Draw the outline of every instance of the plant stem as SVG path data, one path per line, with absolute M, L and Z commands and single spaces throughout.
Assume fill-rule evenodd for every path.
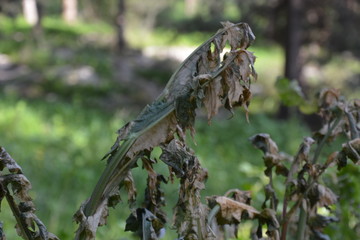
M 331 127 L 329 122 L 329 128 L 327 132 L 316 149 L 312 162 L 314 164 L 317 162 L 321 152 L 327 140 L 330 136 L 333 131 L 339 123 L 341 120 L 341 115 L 336 118 L 336 119 Z M 296 235 L 296 240 L 300 240 L 304 239 L 305 232 L 306 226 L 307 213 L 305 209 L 301 206 L 300 209 L 300 214 L 298 223 L 298 227 Z M 311 176 L 310 175 L 308 181 L 312 186 L 314 182 Z M 304 193 L 304 197 L 305 199 L 307 193 L 310 188 L 308 188 Z
M 316 149 L 312 162 L 314 164 L 316 163 L 320 155 L 322 149 L 330 135 L 335 128 L 339 123 L 341 119 L 341 116 L 339 116 L 335 121 L 331 127 L 328 130 L 326 134 L 323 138 L 320 143 Z M 329 124 L 330 126 L 330 123 Z
M 300 209 L 300 214 L 299 218 L 298 227 L 296 235 L 296 240 L 303 240 L 304 238 L 306 225 L 307 213 L 305 209 L 301 206 Z
M 6 194 L 6 199 L 14 216 L 24 239 L 28 240 L 32 240 L 33 238 L 31 234 L 31 233 L 27 227 L 27 224 L 21 216 L 22 216 L 22 212 L 21 214 L 20 210 L 15 202 L 14 198 L 11 196 L 7 187 L 3 186 Z

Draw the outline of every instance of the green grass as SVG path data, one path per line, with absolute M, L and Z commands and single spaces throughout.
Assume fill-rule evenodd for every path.
M 88 65 L 94 68 L 99 75 L 104 78 L 110 78 L 112 75 L 111 70 L 110 55 L 112 43 L 111 40 L 114 33 L 114 29 L 110 25 L 103 22 L 84 23 L 80 21 L 72 25 L 67 24 L 59 18 L 50 16 L 44 17 L 42 24 L 44 32 L 42 34 L 33 36 L 31 27 L 21 18 L 17 18 L 13 21 L 6 17 L 0 16 L 0 32 L 3 34 L 0 46 L 0 53 L 7 54 L 16 62 L 25 64 L 29 66 L 34 70 L 42 71 L 46 74 L 52 67 L 67 65 L 73 66 Z M 72 57 L 59 57 L 57 52 L 64 48 L 67 49 L 72 53 Z

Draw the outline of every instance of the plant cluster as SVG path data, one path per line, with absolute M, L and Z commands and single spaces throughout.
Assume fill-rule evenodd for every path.
M 251 205 L 251 192 L 232 188 L 222 196 L 209 196 L 205 205 L 201 200 L 201 192 L 204 188 L 209 173 L 201 165 L 193 150 L 186 145 L 186 130 L 194 137 L 195 132 L 194 125 L 197 108 L 205 106 L 209 123 L 222 105 L 232 113 L 235 106 L 243 106 L 247 115 L 251 96 L 250 83 L 257 77 L 253 65 L 256 57 L 246 49 L 255 38 L 249 26 L 245 23 L 235 24 L 226 22 L 218 32 L 190 55 L 173 75 L 163 92 L 152 104 L 147 106 L 136 119 L 128 123 L 118 131 L 118 137 L 111 149 L 104 157 L 107 161 L 107 165 L 91 195 L 74 215 L 74 220 L 80 224 L 74 239 L 95 239 L 97 228 L 106 223 L 110 207 L 114 207 L 121 201 L 119 189 L 126 188 L 131 214 L 127 219 L 125 231 L 132 231 L 141 239 L 159 240 L 165 233 L 167 217 L 163 208 L 166 198 L 161 185 L 179 180 L 178 200 L 174 209 L 173 226 L 177 230 L 179 240 L 212 239 L 225 239 L 236 236 L 241 223 L 246 220 L 258 221 L 258 227 L 251 234 L 251 239 L 261 239 L 284 240 L 291 237 L 298 239 L 330 239 L 323 231 L 328 224 L 339 220 L 333 212 L 332 206 L 338 201 L 339 196 L 335 194 L 322 178 L 325 172 L 335 167 L 339 170 L 345 167 L 350 159 L 356 165 L 360 159 L 360 100 L 347 100 L 335 89 L 325 89 L 318 95 L 318 111 L 323 120 L 323 126 L 310 137 L 305 137 L 294 157 L 280 151 L 274 140 L 267 134 L 263 133 L 252 136 L 249 141 L 264 153 L 265 174 L 270 181 L 264 188 L 265 198 L 260 211 Z M 48 231 L 35 213 L 35 208 L 28 193 L 31 184 L 22 173 L 21 169 L 2 147 L 0 153 L 0 201 L 5 197 L 17 221 L 17 232 L 25 239 L 59 239 Z M 147 174 L 145 193 L 145 199 L 141 207 L 136 206 L 136 189 L 131 170 L 141 163 Z M 160 147 L 162 151 L 159 160 L 166 164 L 169 170 L 169 177 L 156 172 L 154 166 L 159 161 L 151 155 L 155 147 Z M 327 156 L 323 154 L 324 145 L 334 141 L 339 136 L 343 136 L 344 141 L 339 150 Z M 283 178 L 283 190 L 276 189 L 273 182 Z M 319 213 L 319 208 L 327 208 L 331 214 L 323 215 Z M 6 239 L 2 228 L 0 224 L 0 239 Z M 229 49 L 225 54 L 221 54 L 227 45 Z M 3 169 L 8 169 L 9 173 L 3 174 Z

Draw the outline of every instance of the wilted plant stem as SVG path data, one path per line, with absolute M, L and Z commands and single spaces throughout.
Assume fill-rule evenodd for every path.
M 329 128 L 326 134 L 323 138 L 320 143 L 316 149 L 312 162 L 314 164 L 316 163 L 320 155 L 321 151 L 327 140 L 331 134 L 332 132 L 336 127 L 339 123 L 341 119 L 341 116 L 338 116 L 335 121 L 333 125 Z M 329 124 L 330 126 L 330 123 Z
M 27 240 L 32 240 L 33 238 L 31 234 L 26 226 L 26 224 L 22 218 L 21 217 L 21 213 L 13 198 L 9 193 L 8 189 L 4 185 L 6 192 L 6 199 L 15 218 L 18 225 L 21 230 L 22 234 L 22 237 Z

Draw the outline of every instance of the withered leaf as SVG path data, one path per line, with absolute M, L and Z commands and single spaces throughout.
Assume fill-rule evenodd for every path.
M 230 189 L 232 190 L 228 190 L 224 195 L 226 197 L 230 197 L 236 201 L 244 203 L 250 205 L 251 201 L 251 192 L 249 191 L 244 191 L 237 189 Z
M 160 159 L 165 163 L 170 166 L 175 173 L 178 178 L 184 176 L 185 172 L 183 168 L 184 168 L 184 164 L 194 157 L 193 156 L 193 155 L 187 151 L 186 147 L 183 143 L 176 139 L 173 139 L 170 143 L 165 146 L 162 146 L 162 154 L 160 155 Z
M 82 204 L 78 211 L 74 214 L 73 219 L 76 223 L 80 223 L 76 233 L 75 239 L 81 239 L 90 240 L 95 239 L 97 227 L 103 225 L 106 223 L 106 219 L 108 215 L 108 207 L 106 201 L 107 200 L 103 200 L 97 209 L 97 210 L 94 214 L 90 216 L 86 216 L 84 213 L 84 209 L 86 205 L 86 202 Z
M 156 206 L 157 204 L 156 198 L 157 190 L 157 177 L 158 175 L 153 168 L 151 163 L 149 159 L 145 158 L 142 158 L 144 168 L 145 168 L 148 174 L 147 185 L 146 194 L 147 192 L 147 197 L 149 197 L 152 204 Z
M 235 50 L 239 48 L 247 48 L 255 39 L 255 37 L 250 28 L 246 23 L 243 28 L 239 28 L 234 24 L 228 21 L 224 22 L 221 22 L 225 29 L 228 29 L 226 33 L 226 36 L 223 41 L 228 41 L 231 47 L 231 50 Z M 223 46 L 225 46 L 225 43 L 222 43 Z
M 128 157 L 132 158 L 139 152 L 143 150 L 151 150 L 154 146 L 158 146 L 162 143 L 170 141 L 172 139 L 176 129 L 177 122 L 175 114 L 172 113 L 163 119 L 158 123 L 149 129 L 135 141 L 134 145 L 133 145 L 128 153 Z
M 221 83 L 221 77 L 217 77 L 205 87 L 204 94 L 205 96 L 203 100 L 203 104 L 207 112 L 208 121 L 209 120 L 218 113 L 218 109 L 222 106 L 221 96 L 223 95 Z
M 351 159 L 354 163 L 358 163 L 360 160 L 360 138 L 357 138 L 343 144 L 342 146 L 342 150 L 346 155 L 349 159 Z
M 278 148 L 275 142 L 271 139 L 269 134 L 264 133 L 260 133 L 249 138 L 249 139 L 254 146 L 263 151 L 264 154 L 268 154 L 266 153 L 277 155 L 278 153 Z
M 133 206 L 134 203 L 135 205 L 137 193 L 134 180 L 132 174 L 130 170 L 124 180 L 124 185 L 126 190 L 128 194 L 128 202 L 130 207 Z
M 212 197 L 208 197 L 207 199 L 209 203 L 209 206 L 215 206 L 217 203 L 220 207 L 220 210 L 216 216 L 217 221 L 220 225 L 227 224 L 236 224 L 240 223 L 242 219 L 246 216 L 248 218 L 252 219 L 261 213 L 258 211 L 253 207 L 247 204 L 239 202 L 236 201 L 227 197 L 221 196 L 214 196 Z
M 272 209 L 266 208 L 261 211 L 260 216 L 261 219 L 265 220 L 265 221 L 268 225 L 270 229 L 268 230 L 275 229 L 279 229 L 280 227 L 280 225 L 278 221 L 276 216 L 276 212 Z
M 153 225 L 157 220 L 156 216 L 150 212 L 150 211 L 145 208 L 139 208 L 127 218 L 126 223 L 125 231 L 131 231 L 136 233 L 141 239 L 146 240 L 157 240 L 161 229 L 155 229 Z
M 322 108 L 329 108 L 334 107 L 337 103 L 339 99 L 340 95 L 340 91 L 337 89 L 324 89 L 320 92 L 319 101 L 319 106 Z
M 338 199 L 338 196 L 329 188 L 317 183 L 309 190 L 308 197 L 310 201 L 311 206 L 326 207 L 332 205 L 336 203 Z
M 25 201 L 31 201 L 31 198 L 28 192 L 31 188 L 31 184 L 27 178 L 22 174 L 10 174 L 12 175 L 7 175 L 5 179 L 6 184 L 10 184 L 15 196 L 17 196 L 20 200 Z
M 22 173 L 22 169 L 21 168 L 10 155 L 6 152 L 5 148 L 4 148 L 0 146 L 0 171 L 3 171 L 4 168 L 6 168 L 8 169 L 10 173 Z
M 267 184 L 265 187 L 265 200 L 262 205 L 263 210 L 264 209 L 266 208 L 266 204 L 269 199 L 270 201 L 270 205 L 271 209 L 277 209 L 277 206 L 279 201 L 277 197 L 274 189 L 273 188 L 270 184 Z

